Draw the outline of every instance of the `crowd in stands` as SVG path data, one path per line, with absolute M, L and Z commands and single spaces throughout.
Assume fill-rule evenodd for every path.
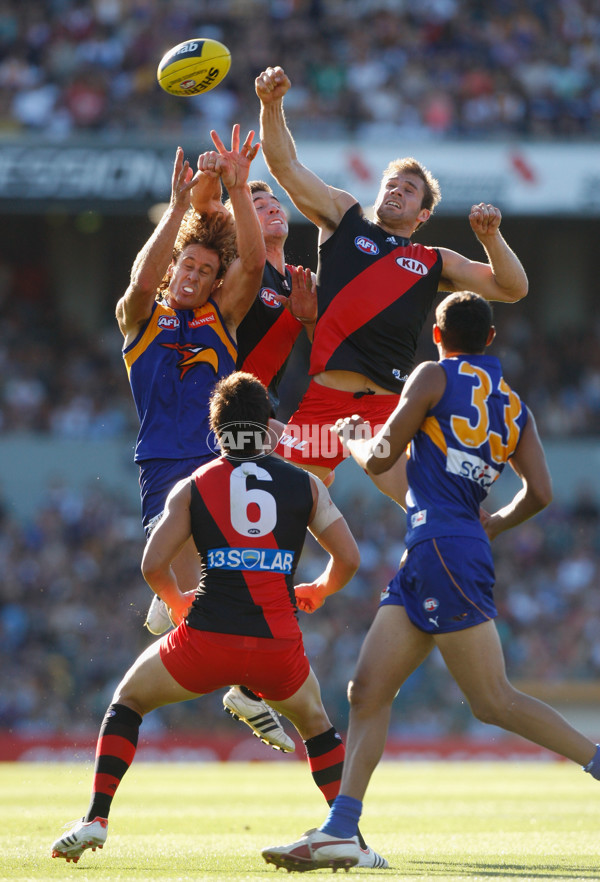
M 20 521 L 6 504 L 0 513 L 0 666 L 4 673 L 0 699 L 0 727 L 25 732 L 73 733 L 94 729 L 122 671 L 151 638 L 142 626 L 150 595 L 139 571 L 143 540 L 137 505 L 101 490 L 79 491 L 63 484 L 42 486 L 35 516 Z M 51 296 L 37 296 L 32 309 L 30 287 L 42 283 L 4 265 L 0 273 L 0 438 L 22 433 L 43 438 L 122 439 L 124 449 L 132 450 L 138 424 L 120 352 L 121 341 L 112 316 L 93 336 L 59 321 Z M 600 673 L 600 596 L 595 589 L 600 575 L 600 502 L 583 489 L 572 506 L 556 501 L 545 513 L 495 542 L 501 631 L 512 678 L 593 681 Z M 380 592 L 395 571 L 403 550 L 404 521 L 401 510 L 378 494 L 376 505 L 366 514 L 363 499 L 345 500 L 343 509 L 360 544 L 362 565 L 352 583 L 314 616 L 301 616 L 308 652 L 322 684 L 326 704 L 342 727 L 346 716 L 345 689 L 363 637 L 374 614 Z M 510 383 L 533 405 L 543 437 L 596 436 L 600 430 L 600 329 L 594 325 L 547 340 L 521 313 L 505 318 L 497 311 L 501 343 L 497 344 Z M 397 735 L 471 731 L 474 725 L 468 709 L 435 653 L 406 686 L 396 704 L 392 728 Z M 232 731 L 233 722 L 222 713 L 221 694 L 154 713 L 145 722 L 145 732 L 176 724 Z M 309 536 L 298 574 L 298 582 L 312 578 L 322 565 L 321 551 Z M 305 379 L 306 361 L 294 358 L 286 387 L 297 395 Z
M 200 125 L 223 131 L 234 121 L 253 128 L 259 114 L 253 79 L 266 65 L 281 64 L 294 82 L 285 109 L 296 137 L 597 139 L 600 129 L 600 19 L 597 0 L 418 0 L 114 0 L 0 0 L 0 138 L 18 136 L 64 141 L 81 135 L 109 141 L 124 137 L 196 134 Z M 22 521 L 0 504 L 0 730 L 77 734 L 94 732 L 120 675 L 151 638 L 142 626 L 150 595 L 139 571 L 143 542 L 138 509 L 117 495 L 50 484 L 43 489 L 35 516 Z M 45 271 L 0 261 L 0 437 L 23 433 L 49 439 L 120 439 L 131 450 L 138 421 L 121 356 L 121 339 L 112 314 L 93 335 L 59 318 Z M 600 502 L 582 490 L 571 505 L 561 502 L 495 543 L 499 624 L 511 678 L 594 681 L 600 673 L 600 595 L 595 589 L 600 573 Z M 507 379 L 534 410 L 543 439 L 592 437 L 600 435 L 600 322 L 544 335 L 525 309 L 495 316 L 500 338 L 492 351 L 502 358 Z M 403 550 L 403 512 L 382 497 L 366 517 L 360 499 L 342 506 L 361 549 L 361 569 L 350 585 L 314 616 L 301 616 L 307 649 L 322 686 L 325 703 L 340 729 L 346 720 L 345 688 L 382 589 L 394 573 Z M 407 684 L 396 704 L 391 730 L 397 735 L 479 731 L 435 652 Z M 166 49 L 193 36 L 215 37 L 232 49 L 232 69 L 220 87 L 197 100 L 176 99 L 160 91 L 155 68 Z M 222 712 L 221 694 L 153 713 L 144 723 L 144 731 L 179 725 L 234 731 L 236 725 Z M 305 384 L 306 359 L 296 356 L 285 384 L 280 417 L 289 417 Z M 297 581 L 309 580 L 322 566 L 321 551 L 309 537 Z
M 22 523 L 0 508 L 0 665 L 3 675 L 0 693 L 0 727 L 16 734 L 64 734 L 72 736 L 93 733 L 119 679 L 138 653 L 153 639 L 142 626 L 151 594 L 139 571 L 143 542 L 138 514 L 119 497 L 95 490 L 78 491 L 57 483 L 45 488 L 34 516 Z M 596 588 L 600 572 L 600 506 L 584 496 L 571 508 L 557 504 L 517 530 L 499 537 L 495 544 L 499 625 L 511 678 L 596 681 L 600 673 L 600 596 Z M 308 653 L 321 683 L 325 704 L 339 727 L 344 728 L 347 716 L 345 692 L 363 638 L 375 612 L 380 592 L 395 572 L 403 549 L 404 522 L 401 510 L 383 497 L 366 512 L 363 497 L 345 502 L 343 508 L 361 549 L 361 568 L 351 583 L 313 616 L 300 615 Z M 391 732 L 400 737 L 469 733 L 483 736 L 483 724 L 475 724 L 463 699 L 435 653 L 407 683 L 395 705 Z M 221 691 L 198 701 L 151 713 L 143 725 L 147 735 L 175 726 L 201 731 L 236 733 L 235 725 L 223 712 Z M 323 552 L 309 535 L 297 575 L 297 582 L 311 580 L 323 567 Z
M 136 436 L 137 419 L 121 355 L 122 340 L 112 313 L 93 335 L 61 319 L 42 269 L 31 279 L 31 269 L 0 262 L 0 307 L 3 319 L 0 325 L 0 433 L 27 431 L 58 438 L 90 440 Z M 502 361 L 506 378 L 534 410 L 542 436 L 547 439 L 592 436 L 600 434 L 600 322 L 558 331 L 554 334 L 541 334 L 539 325 L 526 315 L 528 302 L 517 311 L 495 310 L 498 339 L 492 350 Z M 300 349 L 282 386 L 281 418 L 289 418 L 306 386 L 307 351 Z M 424 332 L 418 360 L 438 357 Z
M 197 130 L 199 119 L 220 131 L 234 121 L 253 127 L 258 116 L 253 80 L 268 65 L 281 64 L 289 73 L 295 87 L 285 103 L 296 136 L 326 137 L 345 136 L 476 137 L 595 138 L 600 128 L 600 18 L 595 0 L 492 0 L 419 0 L 218 0 L 26 0 L 0 0 L 0 117 L 3 134 L 33 134 L 60 140 L 84 133 L 107 140 L 127 135 L 167 132 L 171 136 Z M 175 99 L 162 92 L 156 82 L 156 67 L 165 50 L 191 37 L 213 37 L 225 43 L 232 52 L 232 69 L 219 88 L 195 100 Z

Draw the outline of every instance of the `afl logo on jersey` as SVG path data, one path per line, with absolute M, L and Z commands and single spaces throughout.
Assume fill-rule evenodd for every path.
M 158 318 L 157 325 L 160 328 L 164 330 L 174 330 L 178 329 L 180 325 L 180 321 L 177 316 L 173 316 L 163 315 Z
M 422 276 L 427 275 L 428 269 L 425 264 L 417 260 L 407 257 L 398 257 L 396 260 L 397 265 L 403 269 L 405 269 L 412 273 Z
M 278 301 L 277 297 L 276 292 L 269 288 L 262 288 L 259 295 L 261 300 L 266 306 L 270 308 L 277 309 L 281 307 L 281 303 Z
M 372 240 L 364 236 L 359 236 L 355 238 L 354 243 L 357 248 L 364 253 L 372 255 L 377 255 L 379 252 L 379 248 L 376 243 Z
M 423 607 L 426 612 L 432 612 L 436 610 L 439 606 L 439 602 L 436 598 L 430 597 L 423 602 Z

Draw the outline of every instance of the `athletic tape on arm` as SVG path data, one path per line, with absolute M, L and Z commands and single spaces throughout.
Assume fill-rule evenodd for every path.
M 313 518 L 309 525 L 310 531 L 316 536 L 320 535 L 329 526 L 343 516 L 333 502 L 327 489 L 321 479 L 311 473 L 310 478 L 315 482 L 318 496 L 316 510 Z

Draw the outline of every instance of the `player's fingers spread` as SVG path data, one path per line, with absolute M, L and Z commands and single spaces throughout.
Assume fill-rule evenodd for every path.
M 219 153 L 223 153 L 227 151 L 222 141 L 219 136 L 215 130 L 211 130 L 210 133 L 212 140 L 216 147 Z
M 237 122 L 236 124 L 234 124 L 232 129 L 231 148 L 233 152 L 239 152 L 240 138 L 240 126 Z

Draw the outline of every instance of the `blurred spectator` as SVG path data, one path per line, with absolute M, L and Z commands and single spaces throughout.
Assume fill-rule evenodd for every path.
M 35 517 L 28 523 L 15 523 L 4 511 L 0 536 L 0 664 L 4 673 L 0 699 L 0 726 L 16 732 L 71 733 L 93 731 L 122 671 L 152 638 L 141 628 L 147 605 L 147 588 L 139 571 L 143 541 L 136 514 L 119 499 L 94 489 L 81 493 L 59 483 L 47 487 Z M 495 545 L 498 582 L 496 592 L 501 620 L 501 633 L 511 678 L 595 681 L 600 673 L 600 598 L 594 590 L 600 564 L 600 522 L 596 518 L 583 537 L 571 512 L 554 503 L 549 510 L 515 531 L 499 537 Z M 365 632 L 375 613 L 380 591 L 395 572 L 403 549 L 404 520 L 399 508 L 382 496 L 367 512 L 355 501 L 342 506 L 362 552 L 362 564 L 355 579 L 313 616 L 300 616 L 306 644 L 331 714 L 343 726 L 347 716 L 346 689 Z M 394 708 L 391 733 L 405 736 L 468 732 L 473 726 L 471 715 L 434 652 L 422 670 L 409 680 Z M 155 711 L 148 720 L 148 731 L 158 731 L 174 724 L 191 730 L 232 731 L 217 694 L 202 703 Z M 300 563 L 297 581 L 308 580 L 323 567 L 322 550 L 309 536 Z M 556 535 L 563 539 L 557 550 Z
M 0 264 L 0 304 L 4 318 L 0 326 L 0 433 L 25 431 L 66 438 L 91 439 L 134 436 L 137 432 L 137 420 L 121 354 L 120 340 L 112 315 L 107 325 L 91 335 L 58 319 L 45 281 L 13 269 L 6 260 Z M 591 322 L 585 327 L 564 328 L 544 336 L 524 313 L 497 309 L 495 320 L 500 330 L 497 354 L 503 361 L 507 380 L 533 408 L 543 439 L 594 436 L 600 434 L 600 323 Z M 292 414 L 306 385 L 307 353 L 305 346 L 291 362 L 282 391 L 282 416 Z M 436 356 L 428 347 L 432 346 L 423 334 L 417 360 Z
M 595 0 L 562 0 L 548 5 L 537 0 L 423 0 L 419 3 L 356 0 L 258 0 L 242 3 L 215 3 L 208 0 L 64 0 L 60 2 L 4 0 L 0 7 L 0 103 L 5 131 L 42 131 L 58 139 L 101 128 L 117 133 L 184 132 L 202 120 L 225 127 L 234 119 L 251 128 L 258 117 L 253 78 L 268 65 L 281 64 L 293 80 L 295 100 L 285 105 L 295 133 L 315 138 L 386 131 L 397 135 L 408 130 L 421 136 L 478 137 L 511 136 L 596 138 L 600 127 L 599 51 L 600 18 Z M 232 50 L 232 69 L 224 83 L 206 100 L 173 99 L 159 89 L 154 72 L 165 50 L 193 36 L 218 38 Z

